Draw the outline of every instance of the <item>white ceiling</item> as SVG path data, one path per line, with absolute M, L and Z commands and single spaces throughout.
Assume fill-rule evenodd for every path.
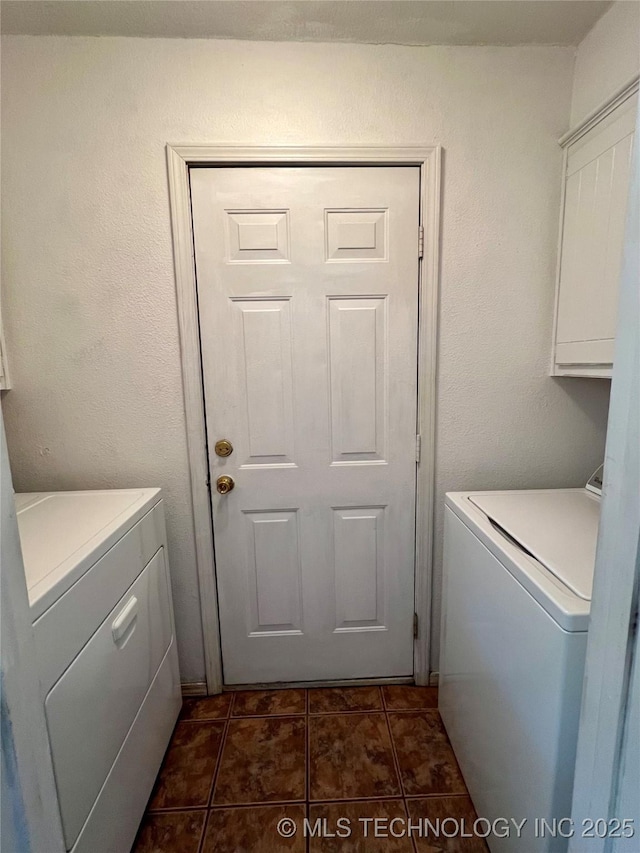
M 35 34 L 243 39 L 247 40 L 388 43 L 411 45 L 449 44 L 464 45 L 486 44 L 497 45 L 539 44 L 577 45 L 612 3 L 594 0 L 424 0 L 232 0 L 54 0 L 3 0 L 0 6 L 2 33 Z

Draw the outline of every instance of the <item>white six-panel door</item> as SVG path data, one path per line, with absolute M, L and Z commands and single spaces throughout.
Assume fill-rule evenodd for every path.
M 225 684 L 399 676 L 412 675 L 415 518 L 418 286 L 419 167 L 352 167 L 192 168 L 190 174 L 201 341 L 224 676 Z M 234 489 L 223 496 L 216 491 L 216 478 L 225 475 L 234 479 Z M 219 457 L 213 447 L 220 438 L 232 442 L 233 453 Z

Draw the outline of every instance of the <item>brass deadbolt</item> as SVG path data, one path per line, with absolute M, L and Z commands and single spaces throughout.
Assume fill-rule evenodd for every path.
M 226 439 L 221 439 L 215 443 L 215 452 L 218 456 L 222 457 L 226 457 L 230 456 L 233 451 L 233 447 L 230 441 Z
M 224 475 L 217 478 L 216 483 L 216 488 L 218 492 L 222 495 L 227 494 L 234 489 L 235 484 L 234 480 L 230 476 Z

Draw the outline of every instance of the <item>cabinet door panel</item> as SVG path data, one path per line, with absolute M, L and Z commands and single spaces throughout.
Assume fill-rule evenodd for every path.
M 556 364 L 601 364 L 613 350 L 617 315 L 618 281 L 621 267 L 633 134 L 633 119 L 638 97 L 632 97 L 613 114 L 571 146 L 568 152 L 558 300 L 555 359 Z

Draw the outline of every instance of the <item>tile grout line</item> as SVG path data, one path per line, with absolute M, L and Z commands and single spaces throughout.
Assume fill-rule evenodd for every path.
M 407 799 L 403 795 L 402 802 L 404 808 L 406 821 L 405 826 L 407 829 L 411 821 L 411 816 L 408 805 Z M 415 837 L 411 834 L 409 840 L 414 853 L 419 853 Z
M 269 719 L 279 719 L 285 717 L 289 718 L 294 717 L 304 717 L 308 716 L 313 717 L 340 716 L 362 714 L 381 714 L 385 713 L 384 708 L 368 708 L 363 708 L 326 711 L 300 712 L 283 712 L 275 714 L 250 714 L 238 716 L 236 714 L 229 719 L 234 720 Z M 425 708 L 427 709 L 391 709 L 391 712 L 400 714 L 411 713 L 415 713 L 425 711 L 435 711 L 436 709 Z M 192 722 L 197 723 L 218 721 L 221 722 L 226 718 L 212 718 L 209 720 L 185 720 L 182 722 Z
M 233 693 L 231 697 L 231 700 L 229 704 L 229 708 L 227 714 L 227 719 L 231 719 L 233 716 L 233 712 L 235 705 L 237 693 Z
M 202 853 L 208 828 L 211 812 L 211 806 L 214 794 L 217 779 L 222 762 L 223 752 L 226 740 L 231 714 L 231 710 L 235 697 L 230 701 L 225 720 L 215 768 L 213 774 L 207 802 L 207 810 L 199 843 L 197 849 L 197 853 Z
M 360 709 L 355 709 L 332 711 L 326 711 L 309 713 L 311 717 L 349 716 L 358 714 L 377 715 L 386 713 L 383 708 L 362 708 Z
M 423 714 L 432 715 L 436 714 L 440 717 L 438 709 L 439 708 L 427 706 L 418 706 L 410 708 L 405 708 L 387 707 L 386 712 L 388 713 L 404 715 L 405 714 Z
M 389 716 L 389 710 L 384 689 L 381 686 L 380 691 L 382 698 L 382 702 L 390 740 L 392 752 L 400 786 L 401 796 L 401 800 L 407 822 L 409 821 L 410 815 L 405 793 L 405 789 L 392 731 Z M 416 843 L 412 836 L 410 840 L 414 853 L 418 853 Z
M 306 802 L 304 798 L 284 800 L 259 800 L 240 803 L 224 803 L 212 804 L 207 811 L 238 810 L 266 807 L 291 806 L 303 806 Z
M 397 754 L 389 717 L 389 713 L 384 689 L 380 686 L 380 690 L 387 728 L 389 735 L 394 763 L 400 787 L 401 799 L 402 806 L 404 810 L 406 822 L 405 827 L 409 824 L 410 816 L 408 805 L 405 794 L 405 790 L 399 760 Z M 410 839 L 410 843 L 414 853 L 418 853 L 416 842 L 412 835 Z
M 400 794 L 404 801 L 406 796 L 405 789 L 398 756 L 391 726 L 388 709 L 386 711 L 386 701 L 383 695 L 383 700 L 385 708 L 385 719 L 389 736 L 394 763 L 400 788 Z
M 208 800 L 208 808 L 210 809 L 212 805 L 216 786 L 223 758 L 223 754 L 226 743 L 230 722 L 230 717 L 228 716 L 225 722 L 215 768 L 211 783 Z
M 145 809 L 145 815 L 167 815 L 189 811 L 201 812 L 209 810 L 207 806 L 180 805 L 182 806 L 173 807 L 150 809 Z
M 236 716 L 232 716 L 230 719 L 235 721 L 244 720 L 267 719 L 277 719 L 297 717 L 302 718 L 306 717 L 306 712 L 283 712 L 285 713 L 269 714 L 260 714 Z
M 367 803 L 372 802 L 379 803 L 400 801 L 404 798 L 399 794 L 387 794 L 385 795 L 377 795 L 354 797 L 343 799 L 334 799 L 328 798 L 312 802 L 312 806 L 337 805 L 342 803 L 352 805 L 360 803 Z
M 452 793 L 447 792 L 447 793 L 430 793 L 410 794 L 404 796 L 407 801 L 423 799 L 436 799 L 465 798 L 469 795 L 460 792 Z
M 391 746 L 401 791 L 401 800 L 405 813 L 407 821 L 406 827 L 410 821 L 410 813 L 399 761 L 393 736 L 389 715 L 389 711 L 384 689 L 380 688 L 382 696 L 383 706 L 391 743 Z M 415 838 L 411 835 L 410 843 L 414 853 L 419 853 Z
M 204 843 L 208 827 L 210 811 L 208 809 L 205 813 L 205 819 L 204 819 L 200 837 L 197 848 L 196 849 L 196 853 L 201 853 L 204 847 Z
M 403 799 L 402 792 L 391 794 L 346 797 L 338 798 L 324 797 L 320 799 L 310 801 L 310 806 L 330 805 L 337 804 L 351 804 L 361 802 L 380 802 Z

